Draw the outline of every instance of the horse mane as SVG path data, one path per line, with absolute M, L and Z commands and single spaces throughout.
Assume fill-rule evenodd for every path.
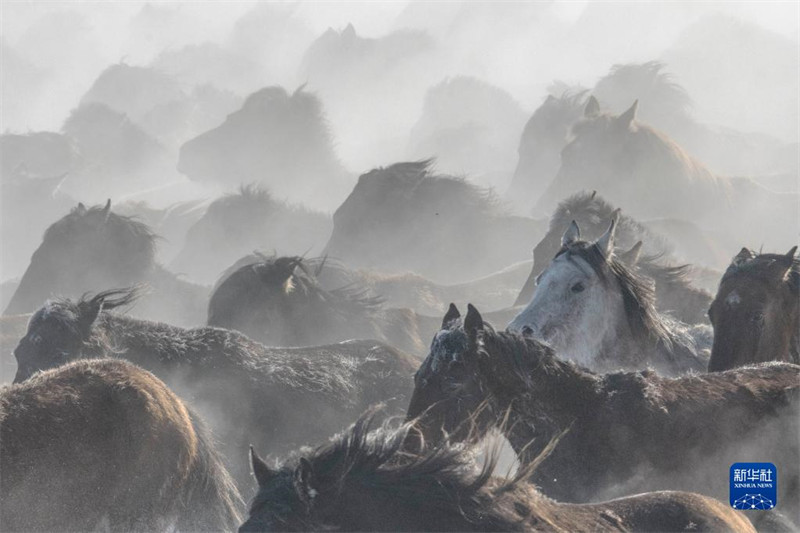
M 613 65 L 608 74 L 598 81 L 593 91 L 600 101 L 619 100 L 631 101 L 636 98 L 646 99 L 647 103 L 662 105 L 669 111 L 684 114 L 688 111 L 692 104 L 692 100 L 685 88 L 676 82 L 673 75 L 665 71 L 667 65 L 663 62 L 655 60 L 642 63 L 618 64 Z M 611 96 L 612 91 L 617 93 L 624 90 L 625 94 L 614 97 Z
M 560 202 L 550 219 L 548 232 L 552 232 L 559 235 L 568 227 L 572 220 L 582 221 L 588 219 L 593 225 L 606 224 L 608 220 L 612 219 L 617 208 L 594 191 L 582 191 L 568 197 Z M 638 236 L 635 240 L 642 240 L 660 252 L 651 256 L 654 260 L 659 259 L 671 252 L 671 245 L 661 236 L 656 234 L 633 218 L 622 213 L 618 213 L 617 235 L 630 234 Z M 604 231 L 607 226 L 603 226 Z
M 115 237 L 114 241 L 119 242 L 121 237 L 125 237 L 123 250 L 137 254 L 143 254 L 139 257 L 130 257 L 129 266 L 136 265 L 143 270 L 155 266 L 156 244 L 158 237 L 148 225 L 138 220 L 136 216 L 126 216 L 118 214 L 102 206 L 93 206 L 87 209 L 81 204 L 71 209 L 68 214 L 48 227 L 43 236 L 43 243 L 57 241 L 63 239 L 75 229 L 75 225 L 81 221 L 95 219 L 105 225 Z
M 456 444 L 445 441 L 416 455 L 405 449 L 405 442 L 416 421 L 408 422 L 393 430 L 386 424 L 373 431 L 374 409 L 362 417 L 348 430 L 335 437 L 331 443 L 305 455 L 315 480 L 314 488 L 318 494 L 339 497 L 348 490 L 360 489 L 374 496 L 391 498 L 393 502 L 401 501 L 421 515 L 438 517 L 437 523 L 480 531 L 522 531 L 526 529 L 526 520 L 537 511 L 530 506 L 546 501 L 525 481 L 530 474 L 530 468 L 522 468 L 521 473 L 509 479 L 499 480 L 493 476 L 499 459 L 499 449 L 494 447 L 482 467 L 476 469 L 477 443 Z M 544 523 L 550 522 L 543 516 Z
M 434 173 L 433 168 L 435 157 L 417 161 L 396 163 L 387 167 L 380 167 L 373 171 L 385 175 L 390 176 L 401 183 L 404 189 L 423 205 L 442 206 L 444 201 L 449 206 L 457 206 L 459 211 L 474 211 L 480 214 L 491 216 L 498 216 L 505 214 L 500 201 L 492 189 L 480 187 L 469 182 L 462 177 Z
M 556 257 L 566 254 L 568 256 L 574 255 L 581 258 L 588 263 L 599 278 L 605 283 L 614 278 L 618 282 L 622 295 L 627 321 L 635 337 L 656 339 L 658 346 L 671 351 L 679 346 L 693 351 L 693 342 L 685 326 L 658 312 L 655 305 L 655 288 L 653 280 L 637 274 L 613 255 L 607 259 L 594 242 L 578 241 L 561 248 Z

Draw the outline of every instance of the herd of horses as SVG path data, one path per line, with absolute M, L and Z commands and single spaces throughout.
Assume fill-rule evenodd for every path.
M 111 207 L 79 205 L 49 227 L 0 318 L 2 346 L 12 343 L 15 362 L 0 360 L 0 376 L 15 382 L 0 389 L 0 523 L 4 531 L 310 531 L 793 531 L 800 523 L 800 265 L 795 246 L 785 253 L 761 253 L 743 247 L 724 272 L 679 263 L 677 257 L 716 258 L 727 244 L 691 229 L 711 220 L 730 220 L 731 231 L 752 242 L 764 212 L 778 219 L 797 207 L 795 195 L 775 193 L 751 180 L 715 176 L 664 134 L 636 121 L 637 105 L 618 115 L 603 112 L 595 97 L 548 98 L 524 131 L 515 187 L 542 193 L 526 200 L 535 210 L 557 205 L 548 221 L 507 214 L 499 198 L 461 178 L 436 174 L 431 160 L 398 163 L 363 174 L 332 219 L 277 201 L 257 186 L 215 200 L 187 226 L 185 248 L 168 268 L 157 261 L 158 236 L 150 225 Z M 752 460 L 772 461 L 780 473 L 778 508 L 769 512 L 733 510 L 726 502 L 730 464 Z M 522 150 L 544 116 L 554 128 L 552 106 L 571 110 L 573 139 L 561 147 L 561 164 L 551 184 L 519 183 L 538 164 Z M 266 90 L 253 94 L 242 111 L 184 149 L 181 164 L 207 170 L 228 130 L 249 121 L 247 107 L 306 96 Z M 292 250 L 283 256 L 250 251 L 258 235 Z M 694 238 L 675 239 L 683 226 L 670 222 L 644 223 L 646 214 L 687 220 Z M 497 473 L 504 440 L 516 456 L 516 473 Z M 324 256 L 306 258 L 299 247 L 330 234 Z M 662 162 L 649 183 L 637 178 L 653 159 Z M 589 174 L 600 192 L 584 191 Z M 463 315 L 453 302 L 469 302 Z

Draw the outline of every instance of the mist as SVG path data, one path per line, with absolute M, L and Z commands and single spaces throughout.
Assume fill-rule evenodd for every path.
M 160 321 L 180 329 L 224 325 L 266 345 L 303 347 L 373 338 L 421 363 L 451 301 L 463 309 L 472 303 L 497 330 L 503 330 L 531 298 L 538 277 L 564 245 L 565 231 L 578 221 L 577 239 L 597 240 L 620 221 L 608 253 L 632 258 L 628 267 L 653 280 L 654 310 L 682 320 L 679 289 L 703 294 L 682 331 L 698 327 L 711 336 L 706 309 L 733 258 L 764 252 L 794 255 L 800 231 L 800 4 L 791 2 L 557 1 L 507 2 L 121 1 L 0 3 L 0 301 L 0 384 L 11 382 L 18 367 L 12 353 L 26 335 L 30 315 L 56 298 L 77 298 L 114 288 L 139 287 L 123 312 L 140 321 Z M 212 426 L 224 421 L 217 405 L 202 409 Z M 210 321 L 215 294 L 220 302 L 221 323 Z M 513 452 L 504 450 L 504 468 L 515 469 Z

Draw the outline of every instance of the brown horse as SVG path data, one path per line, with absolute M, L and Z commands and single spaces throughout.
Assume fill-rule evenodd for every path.
M 744 247 L 736 257 L 721 280 L 718 292 L 709 310 L 709 314 L 714 328 L 714 340 L 708 371 L 720 371 L 755 363 L 774 360 L 800 363 L 800 261 L 795 256 L 797 245 L 786 254 L 757 254 Z
M 99 528 L 115 531 L 152 531 L 176 528 L 182 531 L 213 531 L 230 530 L 238 523 L 241 498 L 215 450 L 209 435 L 197 417 L 155 376 L 124 361 L 97 360 L 75 362 L 61 368 L 41 373 L 25 383 L 0 389 L 0 520 L 5 531 L 87 531 Z
M 538 466 L 532 480 L 548 495 L 562 501 L 587 502 L 644 490 L 685 489 L 725 499 L 728 491 L 727 474 L 731 463 L 753 459 L 775 463 L 784 474 L 780 484 L 779 506 L 797 522 L 800 485 L 798 441 L 800 366 L 786 363 L 770 363 L 723 372 L 669 379 L 649 371 L 598 375 L 557 357 L 550 348 L 532 339 L 493 330 L 471 305 L 463 324 L 455 307 L 445 316 L 443 327 L 432 343 L 431 352 L 415 376 L 416 387 L 408 411 L 409 418 L 423 417 L 421 427 L 426 442 L 441 440 L 444 432 L 463 439 L 465 420 L 484 430 L 487 422 L 510 421 L 500 425 L 524 464 L 531 462 L 551 439 L 565 432 L 555 449 Z
M 109 311 L 129 305 L 135 300 L 136 292 L 129 290 L 111 290 L 78 300 L 50 301 L 32 316 L 26 335 L 14 351 L 18 366 L 15 382 L 24 381 L 37 371 L 59 366 L 73 360 L 100 357 L 123 358 L 151 371 L 184 397 L 210 421 L 216 434 L 220 436 L 229 467 L 241 488 L 249 486 L 249 471 L 243 453 L 251 443 L 276 452 L 287 451 L 307 442 L 313 442 L 345 427 L 370 405 L 385 401 L 392 412 L 402 413 L 413 386 L 411 376 L 419 364 L 414 358 L 377 341 L 365 340 L 302 348 L 269 348 L 237 332 L 211 327 L 186 329 L 162 323 L 136 319 Z
M 252 463 L 259 490 L 251 505 L 249 519 L 240 527 L 239 532 L 294 531 L 525 531 L 714 531 L 749 532 L 755 530 L 745 517 L 711 498 L 686 492 L 655 492 L 594 504 L 563 504 L 545 497 L 531 484 L 525 481 L 531 469 L 526 469 L 512 479 L 493 477 L 498 455 L 492 454 L 481 469 L 476 465 L 474 448 L 442 443 L 420 454 L 409 454 L 402 447 L 411 425 L 407 424 L 396 430 L 385 428 L 370 432 L 369 418 L 362 418 L 349 430 L 316 451 L 303 453 L 300 459 L 273 470 L 252 451 Z

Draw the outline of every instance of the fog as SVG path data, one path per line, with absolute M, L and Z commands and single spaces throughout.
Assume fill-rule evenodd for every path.
M 48 367 L 16 358 L 81 357 L 105 347 L 124 358 L 131 338 L 102 320 L 105 302 L 95 303 L 93 319 L 86 319 L 87 301 L 63 314 L 81 326 L 57 324 L 52 298 L 80 298 L 114 288 L 137 287 L 117 312 L 130 314 L 130 331 L 154 332 L 156 358 L 171 364 L 203 344 L 193 328 L 217 326 L 246 333 L 237 341 L 254 361 L 277 346 L 318 346 L 349 374 L 357 365 L 349 340 L 362 339 L 413 368 L 425 359 L 451 301 L 503 330 L 536 292 L 536 279 L 567 244 L 605 237 L 603 261 L 617 257 L 641 294 L 605 285 L 617 306 L 594 304 L 589 314 L 617 337 L 601 346 L 628 347 L 632 309 L 648 315 L 638 321 L 691 335 L 686 348 L 706 368 L 712 329 L 706 313 L 725 270 L 754 260 L 759 251 L 783 254 L 780 283 L 788 282 L 800 233 L 800 2 L 611 1 L 247 2 L 220 1 L 1 2 L 0 12 L 0 385 L 13 381 L 19 363 L 31 372 Z M 363 399 L 346 382 L 340 401 L 351 408 L 363 400 L 407 403 L 414 385 L 405 365 L 394 397 L 364 377 Z M 198 406 L 222 441 L 263 428 L 231 428 L 219 405 Z M 585 286 L 569 278 L 550 300 L 581 305 Z M 286 378 L 299 399 L 316 385 L 313 380 L 337 370 L 317 369 L 309 358 L 309 380 Z M 313 442 L 280 441 L 281 450 L 326 441 L 331 426 L 303 425 Z M 240 467 L 238 482 L 250 489 L 243 454 L 228 441 L 222 452 Z M 318 421 L 319 413 L 290 412 L 275 419 Z M 664 347 L 645 334 L 638 354 Z M 516 467 L 514 453 L 504 450 L 503 469 Z M 266 373 L 286 362 L 253 362 Z M 526 335 L 543 325 L 534 309 Z M 39 317 L 41 332 L 27 330 L 32 312 Z M 203 363 L 216 372 L 215 352 Z M 574 338 L 598 336 L 585 329 Z M 786 333 L 796 348 L 797 331 Z M 330 412 L 345 413 L 334 401 Z

